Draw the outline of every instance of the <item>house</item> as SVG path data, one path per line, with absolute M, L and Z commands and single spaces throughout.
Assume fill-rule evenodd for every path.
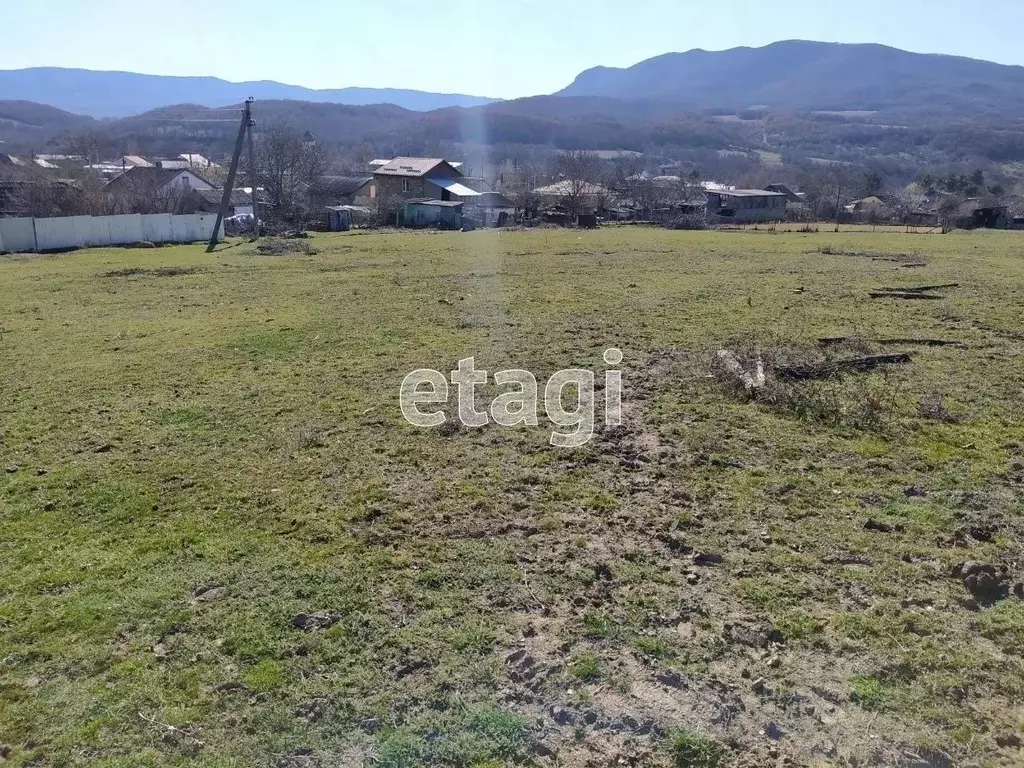
M 612 194 L 611 190 L 599 184 L 587 182 L 577 183 L 570 180 L 564 180 L 534 189 L 533 194 L 551 199 L 561 199 L 578 192 L 581 196 L 593 198 L 606 197 Z
M 223 189 L 211 188 L 213 189 L 193 189 L 186 205 L 194 212 L 202 212 L 215 213 L 219 212 L 223 194 Z M 250 216 L 254 215 L 252 195 L 240 189 L 232 189 L 227 216 Z
M 201 154 L 191 153 L 178 154 L 178 159 L 188 162 L 189 168 L 201 170 L 207 168 L 216 168 L 221 167 Z
M 104 191 L 117 205 L 118 212 L 131 213 L 159 212 L 173 205 L 177 207 L 187 205 L 190 193 L 194 190 L 213 190 L 214 185 L 193 171 L 140 166 L 130 168 L 107 183 Z
M 906 226 L 917 227 L 938 227 L 940 224 L 940 213 L 936 210 L 922 209 L 911 210 L 907 215 L 905 220 Z
M 110 164 L 119 165 L 125 169 L 136 167 L 141 167 L 146 168 L 155 167 L 153 163 L 142 157 L 137 155 L 125 155 L 110 162 Z
M 707 215 L 716 216 L 729 221 L 739 223 L 773 221 L 781 220 L 785 215 L 788 196 L 784 193 L 765 190 L 733 189 L 725 190 L 707 191 Z
M 537 198 L 541 207 L 548 209 L 548 220 L 558 223 L 562 223 L 558 212 L 550 209 L 561 208 L 567 215 L 567 221 L 582 213 L 593 213 L 603 210 L 612 199 L 614 195 L 613 191 L 601 184 L 568 180 L 564 180 L 533 189 L 532 192 Z
M 1008 207 L 1004 205 L 985 203 L 976 198 L 963 201 L 951 217 L 951 222 L 956 228 L 965 229 L 985 228 L 998 229 L 1008 228 L 1012 222 Z
M 70 181 L 48 178 L 0 179 L 0 217 L 9 216 L 15 217 L 36 216 L 42 217 L 78 215 L 88 210 L 86 198 L 82 188 Z
M 32 156 L 32 161 L 38 166 L 48 170 L 59 169 L 69 170 L 81 167 L 82 164 L 86 162 L 84 157 L 76 155 L 39 154 Z
M 515 215 L 515 204 L 503 194 L 495 191 L 480 191 L 479 195 L 468 199 L 465 204 L 464 214 L 480 226 L 484 227 L 497 226 L 507 226 Z
M 792 204 L 802 204 L 804 201 L 804 196 L 800 193 L 795 192 L 788 185 L 780 183 L 772 183 L 765 187 L 765 191 L 777 192 L 787 195 L 787 203 Z
M 460 202 L 428 199 L 408 202 L 399 212 L 398 219 L 398 225 L 407 227 L 420 228 L 435 227 L 443 229 L 462 229 L 462 211 L 464 204 Z
M 890 201 L 876 195 L 854 200 L 845 206 L 845 210 L 849 213 L 880 217 L 890 216 L 893 211 L 893 207 Z
M 478 195 L 476 191 L 462 184 L 462 175 L 456 167 L 440 158 L 397 157 L 373 172 L 373 181 L 367 187 L 369 201 L 372 205 L 379 198 L 388 199 L 458 201 Z
M 373 176 L 342 176 L 333 175 L 321 177 L 309 190 L 310 204 L 313 209 L 344 205 L 353 205 L 368 206 L 370 202 L 368 186 L 373 180 Z

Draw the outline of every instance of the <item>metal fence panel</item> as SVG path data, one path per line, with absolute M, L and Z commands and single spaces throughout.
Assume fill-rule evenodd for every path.
M 2 240 L 2 250 L 10 252 L 30 252 L 36 250 L 36 242 L 33 218 L 0 218 L 0 240 Z

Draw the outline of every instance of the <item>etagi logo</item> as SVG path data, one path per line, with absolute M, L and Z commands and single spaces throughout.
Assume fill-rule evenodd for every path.
M 458 369 L 450 371 L 450 382 L 457 388 L 457 417 L 465 427 L 482 427 L 492 421 L 503 427 L 535 426 L 539 424 L 539 391 L 537 379 L 531 372 L 519 368 L 495 372 L 493 379 L 495 385 L 510 388 L 494 398 L 486 410 L 478 410 L 475 387 L 488 383 L 488 371 L 476 369 L 474 357 L 459 360 Z M 584 369 L 564 369 L 553 374 L 544 386 L 544 408 L 548 421 L 564 431 L 552 430 L 550 443 L 556 447 L 573 448 L 583 446 L 594 436 L 595 418 L 595 373 Z M 440 427 L 447 419 L 444 410 L 436 409 L 427 412 L 420 409 L 421 405 L 447 403 L 449 398 L 449 380 L 442 372 L 431 369 L 417 369 L 405 376 L 400 389 L 400 405 L 403 416 L 412 425 L 423 428 Z M 604 375 L 604 416 L 606 425 L 613 426 L 622 424 L 621 398 L 622 394 L 621 370 L 607 370 Z M 602 356 L 607 365 L 616 366 L 622 362 L 623 354 L 619 349 L 610 348 Z M 565 407 L 565 389 L 572 392 L 571 409 Z

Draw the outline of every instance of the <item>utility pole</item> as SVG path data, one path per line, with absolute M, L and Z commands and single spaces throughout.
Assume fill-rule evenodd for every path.
M 254 221 L 254 240 L 259 238 L 260 232 L 259 206 L 257 196 L 257 172 L 254 148 L 253 129 L 255 125 L 255 120 L 251 118 L 251 108 L 250 110 L 250 118 L 248 122 L 247 133 L 247 142 L 249 173 L 251 187 L 252 191 L 251 195 Z M 251 96 L 247 104 L 252 102 Z
M 215 248 L 218 241 L 218 235 L 229 207 L 235 179 L 244 140 L 251 118 L 251 107 L 252 101 L 250 97 L 245 103 L 239 127 L 231 164 L 225 184 L 220 207 L 208 247 L 206 253 L 212 252 Z

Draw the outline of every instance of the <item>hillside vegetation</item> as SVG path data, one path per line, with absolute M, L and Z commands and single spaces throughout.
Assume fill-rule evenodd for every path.
M 783 41 L 760 48 L 740 48 L 713 52 L 701 50 L 665 54 L 622 69 L 599 67 L 585 71 L 559 95 L 671 101 L 695 109 L 720 108 L 745 109 L 756 105 L 787 109 L 843 111 L 878 111 L 888 115 L 930 114 L 934 115 L 1024 117 L 1024 68 L 953 56 L 917 54 L 877 44 L 842 44 L 805 41 Z

